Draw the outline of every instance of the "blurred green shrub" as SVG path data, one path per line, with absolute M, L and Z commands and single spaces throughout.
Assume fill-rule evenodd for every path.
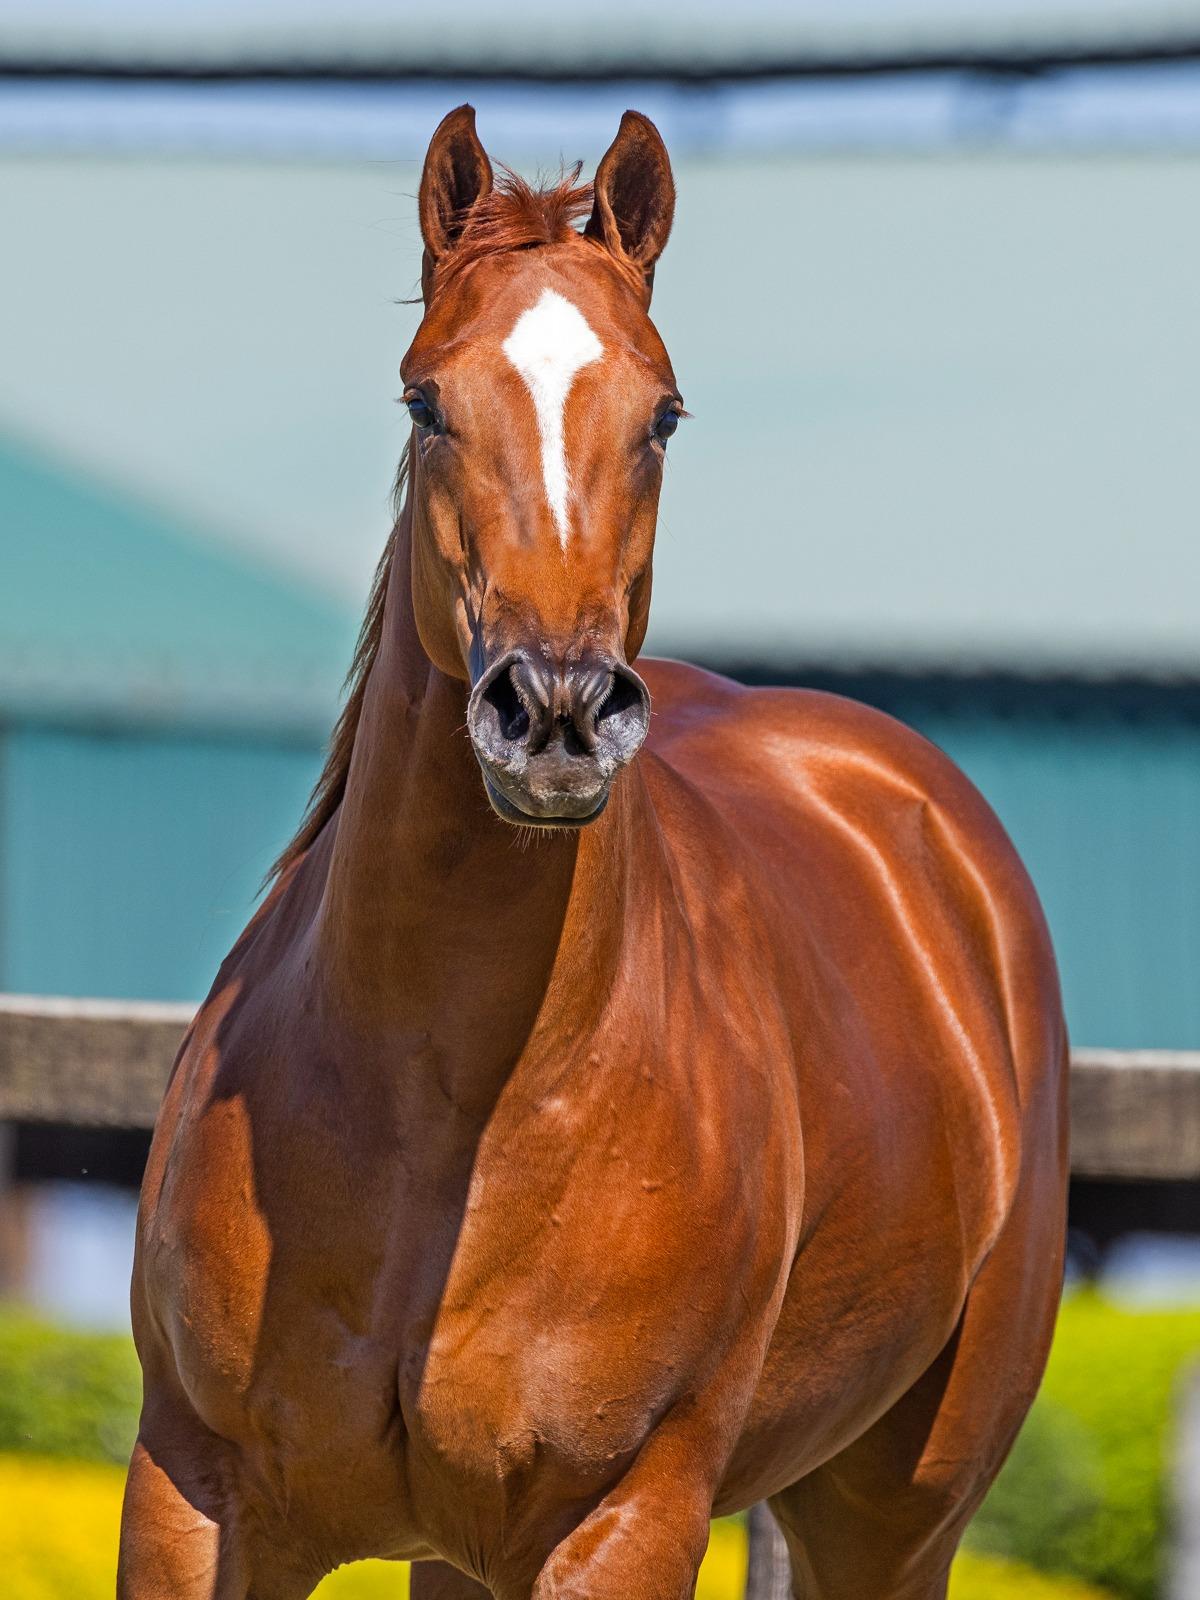
M 1169 1535 L 1173 1427 L 1181 1379 L 1188 1365 L 1200 1359 L 1200 1312 L 1123 1310 L 1082 1292 L 1065 1300 L 1043 1388 L 1009 1460 L 968 1534 L 968 1548 L 1022 1561 L 1045 1572 L 1075 1575 L 1130 1600 L 1153 1600 L 1160 1593 Z
M 1095 1437 L 1073 1414 L 1044 1396 L 1031 1412 L 1004 1469 L 971 1528 L 967 1541 L 970 1548 L 1030 1561 L 1046 1572 L 1078 1572 L 1077 1545 L 1104 1513 L 1101 1471 Z
M 0 1309 L 0 1451 L 17 1451 L 95 1461 L 126 1462 L 135 1436 L 141 1396 L 140 1372 L 130 1339 L 122 1335 L 105 1335 L 62 1329 L 12 1309 Z

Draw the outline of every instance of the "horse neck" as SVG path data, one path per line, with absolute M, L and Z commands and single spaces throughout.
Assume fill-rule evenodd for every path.
M 340 1019 L 433 1042 L 438 1051 L 501 1070 L 518 1057 L 540 1014 L 550 1011 L 565 1028 L 583 1022 L 580 1012 L 602 1001 L 620 954 L 631 896 L 632 847 L 648 804 L 637 772 L 624 773 L 603 819 L 581 832 L 524 833 L 494 816 L 465 730 L 467 686 L 434 668 L 420 643 L 413 611 L 410 570 L 411 526 L 407 508 L 400 520 L 385 606 L 382 643 L 368 680 L 344 796 L 339 809 L 319 918 L 320 966 Z

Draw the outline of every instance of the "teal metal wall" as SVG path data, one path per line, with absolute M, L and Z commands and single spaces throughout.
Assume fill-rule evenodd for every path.
M 926 733 L 956 758 L 994 807 L 1020 850 L 1041 896 L 1057 948 L 1071 1034 L 1077 1043 L 1118 1047 L 1198 1047 L 1200 1038 L 1200 728 L 1184 722 L 1141 722 L 1114 718 L 1064 721 L 943 716 L 913 717 Z
M 295 824 L 317 771 L 357 626 L 351 611 L 284 572 L 260 565 L 232 542 L 0 431 L 0 961 L 0 986 L 9 990 L 113 997 L 198 998 L 246 918 L 264 870 Z
M 2 750 L 3 829 L 0 833 L 0 987 L 11 991 L 159 999 L 197 999 L 206 992 L 220 960 L 246 921 L 263 873 L 299 818 L 322 757 L 319 746 L 203 736 L 153 737 L 28 728 L 7 731 Z
M 9 990 L 155 998 L 196 998 L 206 990 L 218 962 L 244 924 L 264 869 L 296 823 L 321 759 L 317 743 L 271 743 L 268 739 L 114 735 L 15 727 L 3 739 L 3 826 L 0 830 L 0 985 Z M 1048 711 L 1036 684 L 1001 698 L 964 689 L 935 695 L 920 685 L 887 689 L 846 683 L 921 729 L 955 757 L 987 796 L 1014 838 L 1042 895 L 1058 949 L 1072 1034 L 1078 1042 L 1114 1046 L 1200 1047 L 1200 718 L 1161 694 L 1149 712 L 1111 710 L 1098 692 L 1081 709 Z

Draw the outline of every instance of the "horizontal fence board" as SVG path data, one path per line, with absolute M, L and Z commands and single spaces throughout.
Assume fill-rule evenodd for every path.
M 1072 1172 L 1083 1177 L 1182 1179 L 1200 1178 L 1200 1052 L 1079 1050 L 1073 1051 L 1071 1074 Z
M 13 996 L 0 996 L 0 1120 L 68 1123 L 83 1126 L 152 1128 L 167 1078 L 194 1006 Z
M 0 1121 L 33 1121 L 130 1128 L 152 1128 L 165 1082 L 193 1010 L 192 1006 L 0 995 Z M 1200 1052 L 1080 1050 L 1073 1051 L 1071 1076 L 1072 1170 L 1077 1176 L 1125 1179 L 1200 1179 Z

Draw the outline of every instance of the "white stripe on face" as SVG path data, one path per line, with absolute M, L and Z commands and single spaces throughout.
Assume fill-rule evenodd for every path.
M 566 402 L 577 371 L 601 357 L 604 348 L 577 307 L 554 291 L 546 288 L 534 306 L 522 313 L 503 345 L 504 353 L 523 379 L 533 399 L 541 445 L 541 457 L 546 496 L 565 550 L 569 533 L 568 511 L 570 483 L 565 451 L 564 418 Z

